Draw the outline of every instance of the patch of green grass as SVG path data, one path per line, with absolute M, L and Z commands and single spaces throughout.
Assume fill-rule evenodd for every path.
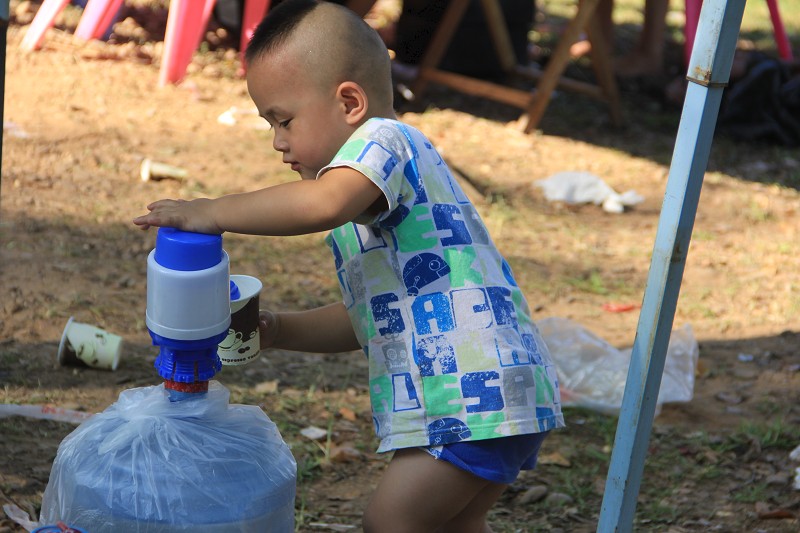
M 585 275 L 586 276 L 568 278 L 564 281 L 569 285 L 583 292 L 601 295 L 607 295 L 612 291 L 607 287 L 607 282 L 598 270 L 592 270 Z
M 747 484 L 733 491 L 731 495 L 731 499 L 736 502 L 745 503 L 754 503 L 768 500 L 770 495 L 767 483 L 755 483 L 753 484 Z
M 661 502 L 657 502 L 646 506 L 646 512 L 640 513 L 640 516 L 647 516 L 646 524 L 670 524 L 676 521 L 680 515 L 680 511 L 675 506 L 667 504 Z
M 743 423 L 740 434 L 749 438 L 757 439 L 762 449 L 771 447 L 783 449 L 790 449 L 795 446 L 800 439 L 800 427 L 796 423 L 792 423 L 780 418 L 765 424 L 747 421 Z
M 755 202 L 751 202 L 744 214 L 747 220 L 754 223 L 763 223 L 772 220 L 774 216 L 770 210 L 765 208 Z
M 692 234 L 692 239 L 697 241 L 706 242 L 710 242 L 716 240 L 717 236 L 712 232 L 704 230 L 699 230 L 695 229 Z
M 743 453 L 755 446 L 762 450 L 769 448 L 774 448 L 788 450 L 793 448 L 800 439 L 800 428 L 797 424 L 788 422 L 782 418 L 778 418 L 767 423 L 747 421 L 743 422 L 738 430 L 730 434 L 722 441 L 710 445 L 715 452 L 723 453 L 732 451 Z

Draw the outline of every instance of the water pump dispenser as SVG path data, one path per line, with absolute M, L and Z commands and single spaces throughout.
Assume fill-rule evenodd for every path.
M 175 393 L 195 393 L 207 390 L 208 382 L 222 367 L 217 352 L 218 344 L 226 337 L 230 323 L 230 283 L 229 258 L 223 248 L 221 235 L 210 235 L 180 231 L 173 228 L 159 228 L 155 249 L 149 254 L 147 264 L 147 300 L 146 323 L 154 344 L 161 349 L 154 366 L 164 379 L 166 388 Z

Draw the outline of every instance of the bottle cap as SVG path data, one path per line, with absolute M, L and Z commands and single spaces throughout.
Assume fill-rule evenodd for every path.
M 204 270 L 215 266 L 221 262 L 223 257 L 222 235 L 213 235 L 182 231 L 172 227 L 163 227 L 158 230 L 155 252 L 155 259 L 157 263 L 168 269 L 182 271 L 195 271 Z

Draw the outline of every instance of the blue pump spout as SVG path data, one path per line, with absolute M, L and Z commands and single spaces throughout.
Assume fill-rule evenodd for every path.
M 154 346 L 159 346 L 160 351 L 154 366 L 162 378 L 181 383 L 193 383 L 199 381 L 207 381 L 220 371 L 222 366 L 217 353 L 218 344 L 225 338 L 227 331 L 213 337 L 206 339 L 190 341 L 183 341 L 165 338 L 150 331 Z

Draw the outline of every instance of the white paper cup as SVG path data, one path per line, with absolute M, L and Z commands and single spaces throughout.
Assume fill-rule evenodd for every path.
M 120 336 L 107 332 L 100 328 L 87 324 L 76 322 L 71 316 L 64 329 L 58 350 L 58 361 L 63 366 L 86 366 L 98 369 L 111 370 L 116 370 L 118 365 L 123 341 Z
M 188 172 L 182 168 L 159 162 L 147 158 L 142 161 L 140 168 L 140 179 L 145 182 L 152 180 L 158 180 L 168 178 L 179 180 L 183 180 L 188 176 Z
M 230 279 L 239 287 L 240 297 L 231 301 L 231 322 L 227 337 L 218 345 L 218 354 L 223 365 L 233 366 L 246 364 L 257 358 L 260 352 L 260 336 L 258 327 L 259 319 L 259 295 L 262 288 L 262 282 L 254 277 L 243 275 L 231 275 Z

